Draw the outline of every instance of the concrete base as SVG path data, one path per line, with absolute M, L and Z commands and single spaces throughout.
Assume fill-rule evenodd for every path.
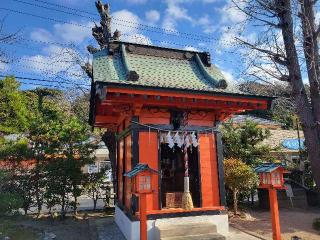
M 159 240 L 159 233 L 157 229 L 158 226 L 169 225 L 181 224 L 204 223 L 211 223 L 215 225 L 219 234 L 225 235 L 229 233 L 228 214 L 223 214 L 219 215 L 206 215 L 185 217 L 169 218 L 164 218 L 153 220 L 148 220 L 147 222 L 148 240 Z M 127 240 L 140 240 L 140 221 L 131 221 L 117 205 L 115 208 L 115 221 L 121 231 Z

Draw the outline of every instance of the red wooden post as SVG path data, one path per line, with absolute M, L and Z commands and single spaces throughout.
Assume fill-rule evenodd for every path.
M 273 234 L 273 240 L 281 240 L 280 224 L 279 217 L 278 203 L 277 196 L 277 190 L 273 187 L 269 187 L 268 189 L 269 193 L 269 197 L 270 207 L 271 218 Z
M 139 198 L 140 219 L 140 240 L 147 240 L 147 223 L 146 206 L 147 202 L 146 201 L 146 195 L 147 194 L 143 193 L 139 195 L 140 199 Z

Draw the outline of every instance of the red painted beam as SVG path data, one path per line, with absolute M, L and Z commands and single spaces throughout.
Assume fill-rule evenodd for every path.
M 95 119 L 96 124 L 101 124 L 108 123 L 117 124 L 120 119 L 120 117 L 118 116 L 102 115 L 97 115 L 96 114 Z
M 247 110 L 266 109 L 267 107 L 266 102 L 265 104 L 249 103 L 245 102 L 239 103 L 239 101 L 222 101 L 202 99 L 195 99 L 197 100 L 189 99 L 184 100 L 180 98 L 162 97 L 159 99 L 155 96 L 147 96 L 149 97 L 139 95 L 132 97 L 128 95 L 122 95 L 118 96 L 114 94 L 109 94 L 106 100 L 101 105 L 120 104 L 137 104 L 149 106 L 168 107 L 175 107 L 187 109 L 193 108 L 196 109 L 207 109 L 212 110 L 221 109 L 231 111 Z
M 107 92 L 109 93 L 125 94 L 150 95 L 164 97 L 171 97 L 186 98 L 191 99 L 189 98 L 216 100 L 230 101 L 245 102 L 257 103 L 266 104 L 267 106 L 268 99 L 260 99 L 252 97 L 240 96 L 229 95 L 226 92 L 226 96 L 223 96 L 215 95 L 215 97 L 213 92 L 212 95 L 198 94 L 183 93 L 164 91 L 148 90 L 130 89 L 126 88 L 108 87 Z

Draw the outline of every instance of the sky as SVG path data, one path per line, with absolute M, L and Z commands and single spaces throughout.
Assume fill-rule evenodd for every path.
M 5 19 L 2 34 L 17 32 L 17 40 L 7 44 L 2 44 L 1 48 L 6 50 L 9 64 L 0 64 L 0 71 L 2 75 L 10 74 L 21 77 L 20 82 L 23 83 L 23 88 L 32 88 L 43 85 L 65 88 L 69 87 L 68 82 L 76 82 L 81 87 L 87 88 L 90 82 L 83 74 L 75 62 L 82 62 L 91 61 L 86 49 L 87 44 L 96 45 L 96 41 L 91 34 L 91 27 L 99 23 L 99 16 L 93 0 L 1 0 L 0 9 L 0 19 Z M 231 81 L 236 82 L 242 69 L 242 63 L 238 53 L 232 49 L 234 39 L 240 23 L 245 20 L 245 15 L 232 6 L 231 0 L 109 0 L 112 18 L 112 31 L 121 30 L 121 40 L 166 47 L 210 52 L 212 62 L 220 68 L 225 77 Z M 246 33 L 248 38 L 254 37 L 254 33 Z M 21 78 L 41 79 L 39 81 Z

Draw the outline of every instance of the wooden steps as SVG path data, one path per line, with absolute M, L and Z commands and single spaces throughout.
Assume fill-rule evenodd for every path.
M 159 239 L 162 240 L 195 240 L 193 239 L 202 240 L 225 240 L 226 238 L 222 235 L 217 233 L 217 230 L 216 225 L 207 223 L 189 223 L 187 224 L 180 224 L 172 225 L 162 224 L 158 226 L 157 227 L 159 234 Z
M 185 236 L 173 237 L 161 238 L 161 240 L 223 240 L 227 239 L 222 235 L 217 233 L 213 234 L 205 234 L 195 235 Z

